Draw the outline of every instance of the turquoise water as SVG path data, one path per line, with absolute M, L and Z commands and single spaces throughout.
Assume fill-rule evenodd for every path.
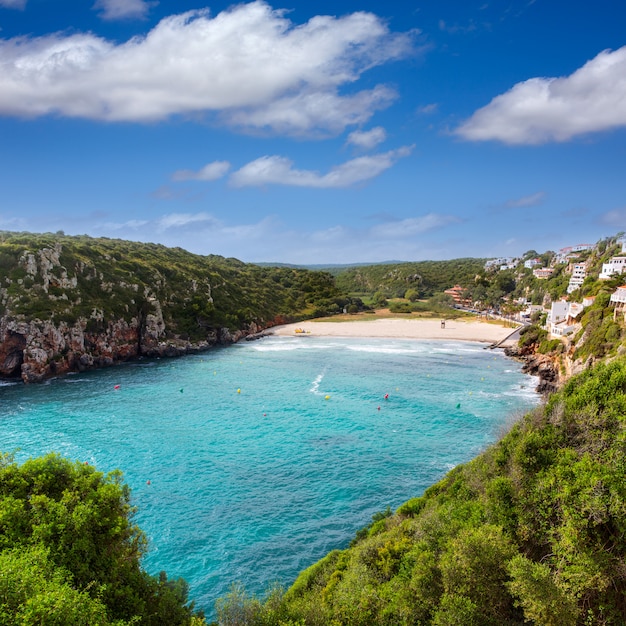
M 143 564 L 152 574 L 164 569 L 170 577 L 184 576 L 197 605 L 212 613 L 214 600 L 225 593 L 232 582 L 241 580 L 251 592 L 262 592 L 271 580 L 289 584 L 297 573 L 330 551 L 347 545 L 357 529 L 371 521 L 372 514 L 390 505 L 392 509 L 423 491 L 456 464 L 469 460 L 497 438 L 511 419 L 537 403 L 536 380 L 521 374 L 519 364 L 477 344 L 399 340 L 271 337 L 180 359 L 137 362 L 105 370 L 69 376 L 40 385 L 0 385 L 0 451 L 17 451 L 18 461 L 52 451 L 96 465 L 102 471 L 122 468 L 139 510 L 135 520 L 148 535 L 150 550 Z

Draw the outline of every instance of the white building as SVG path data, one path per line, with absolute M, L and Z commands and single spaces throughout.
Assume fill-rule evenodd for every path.
M 612 257 L 607 263 L 603 263 L 601 272 L 598 279 L 608 279 L 615 275 L 622 274 L 626 268 L 626 256 L 621 256 L 617 257 Z
M 580 327 L 576 321 L 577 316 L 582 312 L 585 307 L 583 304 L 575 302 L 569 302 L 561 300 L 557 302 L 553 302 L 551 310 L 547 317 L 546 325 L 551 335 L 558 336 L 564 336 L 573 333 Z
M 547 279 L 551 277 L 554 272 L 554 268 L 537 268 L 533 270 L 533 274 L 536 278 L 541 279 Z
M 509 269 L 513 269 L 517 266 L 518 259 L 511 257 L 501 257 L 496 259 L 492 259 L 486 262 L 484 266 L 486 270 L 491 269 L 497 268 L 501 270 Z
M 622 309 L 626 303 L 626 286 L 621 286 L 610 296 L 610 302 L 618 306 L 621 305 Z
M 535 259 L 529 259 L 524 262 L 524 267 L 528 269 L 532 269 L 537 266 L 541 264 L 541 260 L 537 258 L 533 258 Z
M 569 311 L 570 303 L 565 300 L 561 300 L 552 303 L 551 308 L 547 316 L 546 322 L 548 326 L 555 324 L 566 319 L 568 315 Z
M 571 278 L 567 288 L 567 294 L 571 293 L 580 287 L 583 283 L 586 276 L 586 272 L 587 268 L 585 263 L 578 263 L 573 265 Z
M 576 253 L 585 251 L 593 249 L 595 246 L 592 244 L 578 244 L 576 245 L 563 248 L 558 251 L 556 259 L 556 263 L 563 263 L 567 261 L 571 255 Z

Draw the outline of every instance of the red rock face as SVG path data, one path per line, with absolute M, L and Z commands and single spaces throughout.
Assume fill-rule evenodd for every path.
M 21 376 L 21 368 L 23 361 L 23 353 L 26 346 L 26 338 L 21 334 L 7 330 L 3 341 L 0 345 L 0 376 L 11 378 Z
M 208 329 L 205 340 L 193 342 L 166 332 L 165 325 L 160 319 L 148 317 L 148 324 L 142 326 L 136 318 L 129 322 L 122 320 L 111 321 L 98 332 L 86 332 L 87 320 L 82 320 L 71 326 L 63 322 L 56 325 L 52 322 L 36 320 L 28 322 L 0 318 L 0 378 L 21 378 L 25 383 L 36 382 L 72 371 L 83 371 L 88 369 L 108 366 L 142 356 L 153 357 L 172 357 L 204 351 L 217 344 L 229 344 L 273 326 L 278 320 L 274 320 L 262 326 L 251 324 L 247 329 L 231 332 L 225 328 Z

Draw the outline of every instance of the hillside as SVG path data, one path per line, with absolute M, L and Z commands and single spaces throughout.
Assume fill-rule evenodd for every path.
M 137 356 L 169 356 L 206 348 L 217 343 L 226 343 L 276 324 L 338 311 L 350 301 L 343 297 L 328 273 L 289 268 L 261 267 L 217 256 L 201 256 L 159 245 L 89 237 L 72 237 L 61 235 L 0 232 L 0 377 L 19 377 L 29 382 L 67 371 L 105 365 Z
M 380 264 L 349 268 L 337 274 L 337 284 L 339 288 L 348 293 L 374 293 L 380 291 L 387 297 L 403 297 L 408 289 L 416 290 L 420 297 L 428 297 L 438 292 L 442 292 L 458 283 L 464 286 L 473 282 L 476 276 L 484 270 L 485 259 L 461 258 L 452 260 L 440 261 L 423 261 L 411 263 Z
M 369 527 L 359 532 L 349 548 L 334 551 L 303 572 L 285 593 L 275 589 L 264 604 L 249 598 L 239 587 L 218 603 L 219 624 L 324 626 L 329 625 L 390 626 L 427 624 L 497 626 L 531 624 L 558 626 L 623 624 L 626 607 L 626 360 L 599 365 L 571 379 L 548 403 L 520 420 L 504 438 L 468 464 L 457 467 L 420 497 L 406 502 L 393 515 L 388 511 L 377 515 Z M 236 622 L 235 615 L 246 617 Z

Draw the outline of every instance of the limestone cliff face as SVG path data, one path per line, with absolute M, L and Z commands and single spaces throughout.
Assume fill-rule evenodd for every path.
M 262 329 L 255 323 L 242 323 L 242 329 L 232 333 L 220 324 L 203 323 L 190 340 L 189 313 L 186 318 L 186 333 L 177 324 L 181 314 L 193 306 L 212 307 L 211 284 L 205 278 L 202 293 L 202 281 L 194 278 L 176 276 L 176 284 L 170 284 L 164 275 L 155 269 L 147 279 L 133 281 L 133 275 L 127 272 L 121 280 L 115 273 L 115 258 L 105 259 L 113 268 L 107 276 L 105 266 L 71 257 L 71 264 L 63 255 L 63 246 L 57 244 L 51 247 L 21 253 L 14 268 L 0 275 L 0 377 L 19 379 L 29 383 L 69 372 L 107 366 L 142 356 L 152 357 L 177 356 L 207 349 L 214 345 L 233 342 Z M 271 326 L 276 319 L 261 326 Z M 180 316 L 177 320 L 172 309 Z
M 192 341 L 167 335 L 165 327 L 158 315 L 147 315 L 144 321 L 134 318 L 129 322 L 122 320 L 111 321 L 95 333 L 87 331 L 88 320 L 80 319 L 72 325 L 62 322 L 56 324 L 51 321 L 34 320 L 27 322 L 4 317 L 0 319 L 0 378 L 21 378 L 25 383 L 38 382 L 50 377 L 70 372 L 108 366 L 141 356 L 154 357 L 170 357 L 193 353 L 208 349 L 217 344 L 228 344 L 260 331 L 259 327 L 253 324 L 249 328 L 232 333 L 227 329 L 217 329 L 207 334 L 206 340 Z

